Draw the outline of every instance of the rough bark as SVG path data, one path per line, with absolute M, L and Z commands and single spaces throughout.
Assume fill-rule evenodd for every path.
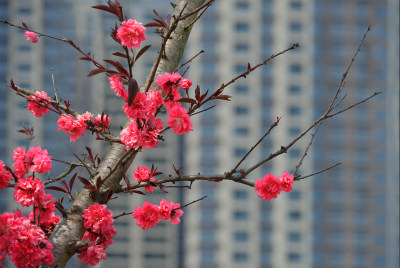
M 96 203 L 106 203 L 109 191 L 116 190 L 123 176 L 133 160 L 134 156 L 129 157 L 116 168 L 122 157 L 127 153 L 124 145 L 113 143 L 107 155 L 99 166 L 91 179 L 94 183 L 98 178 L 104 178 L 109 174 L 111 170 L 115 170 L 103 185 L 100 192 L 95 193 L 83 188 L 76 197 L 66 216 L 62 219 L 53 232 L 49 240 L 54 246 L 53 252 L 55 260 L 54 264 L 48 267 L 55 267 L 62 268 L 84 243 L 81 240 L 85 230 L 83 226 L 83 220 L 82 215 L 84 210 L 90 205 Z M 172 72 L 177 68 L 182 56 L 192 27 L 192 23 L 198 14 L 196 14 L 184 20 L 180 21 L 177 27 L 166 44 L 165 51 L 165 56 L 161 60 L 156 75 L 157 76 L 166 72 Z M 203 4 L 205 0 L 180 0 L 176 6 L 173 15 L 178 16 L 184 7 L 183 14 L 191 12 Z

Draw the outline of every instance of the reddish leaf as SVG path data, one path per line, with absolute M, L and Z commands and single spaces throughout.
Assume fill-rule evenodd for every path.
M 233 96 L 225 95 L 220 95 L 216 97 L 215 98 L 215 99 L 226 100 L 227 101 L 231 101 L 231 99 L 229 99 Z
M 197 86 L 195 90 L 195 97 L 199 105 L 200 103 L 200 88 L 197 84 Z
M 128 177 L 124 175 L 124 177 L 123 178 L 128 188 L 130 188 L 131 185 Z
M 166 29 L 168 25 L 166 23 L 158 13 L 153 9 L 153 11 L 155 14 L 160 20 L 154 19 L 155 21 L 159 21 L 161 23 L 165 25 L 165 27 Z
M 201 94 L 200 100 L 200 104 L 202 102 L 207 95 L 208 94 L 208 90 L 202 95 Z
M 77 173 L 75 173 L 72 177 L 69 183 L 69 187 L 71 191 L 72 190 L 75 179 L 76 179 Z
M 142 192 L 137 190 L 131 190 L 127 192 L 131 193 L 130 194 L 134 193 L 144 195 L 146 194 Z
M 134 78 L 130 78 L 129 82 L 128 83 L 128 106 L 130 106 L 133 102 L 136 96 L 139 91 L 139 87 L 137 82 Z
M 164 25 L 161 24 L 156 22 L 151 22 L 146 24 L 143 26 L 147 28 L 152 27 L 162 27 L 163 29 Z
M 120 74 L 124 76 L 129 77 L 129 74 L 127 70 L 118 62 L 117 62 L 110 60 L 103 60 L 106 62 L 113 65 L 120 73 Z
M 118 15 L 114 12 L 116 11 L 112 8 L 104 5 L 95 5 L 97 6 L 92 6 L 92 8 L 102 10 L 106 12 L 113 13 L 111 14 Z
M 49 187 L 45 187 L 45 189 L 53 190 L 62 192 L 67 193 L 67 190 L 64 189 L 60 187 L 54 186 L 47 186 Z
M 87 179 L 80 176 L 78 176 L 78 178 L 83 184 L 87 185 L 91 185 L 91 183 L 90 183 L 88 179 L 87 181 Z
M 92 61 L 92 58 L 88 57 L 81 57 L 80 60 L 91 61 Z
M 116 52 L 112 53 L 112 55 L 124 58 L 126 58 L 128 57 L 124 54 L 120 52 Z
M 97 192 L 96 186 L 95 188 L 93 185 L 86 185 L 82 188 L 87 189 L 88 189 L 94 192 Z
M 109 201 L 111 198 L 113 194 L 113 192 L 111 189 L 108 194 L 107 200 Z
M 197 103 L 196 100 L 195 100 L 191 98 L 182 98 L 177 101 L 179 102 L 188 103 L 195 104 Z
M 64 101 L 64 103 L 67 109 L 70 107 L 70 102 L 68 101 Z
M 11 88 L 16 91 L 18 90 L 14 83 L 12 79 L 11 78 L 10 84 Z
M 22 22 L 23 27 L 27 30 L 28 30 L 27 24 L 24 22 Z
M 135 61 L 136 61 L 148 50 L 151 46 L 152 45 L 148 45 L 144 47 L 138 52 L 138 54 L 136 56 Z
M 106 71 L 106 69 L 95 69 L 93 70 L 87 75 L 88 77 L 93 76 Z
M 90 162 L 94 164 L 94 161 L 91 149 L 89 147 L 85 147 L 89 155 L 89 160 L 92 161 Z
M 250 63 L 248 63 L 247 70 L 251 69 L 251 67 Z
M 98 191 L 99 191 L 103 183 L 103 182 L 100 177 L 99 177 L 96 182 L 96 187 Z

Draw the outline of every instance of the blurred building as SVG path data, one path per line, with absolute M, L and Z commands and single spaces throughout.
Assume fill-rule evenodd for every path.
M 205 196 L 205 200 L 186 207 L 182 225 L 160 224 L 145 232 L 128 216 L 120 218 L 115 223 L 119 233 L 107 254 L 109 258 L 98 266 L 107 267 L 379 267 L 398 267 L 399 236 L 398 193 L 399 165 L 399 76 L 399 9 L 397 0 L 374 1 L 370 0 L 345 1 L 275 0 L 221 0 L 215 2 L 194 26 L 186 52 L 187 60 L 204 48 L 205 53 L 194 60 L 186 76 L 201 87 L 202 92 L 212 91 L 247 69 L 248 62 L 253 66 L 297 42 L 300 47 L 277 58 L 227 88 L 225 94 L 234 96 L 231 102 L 218 101 L 217 107 L 192 117 L 195 131 L 182 137 L 169 134 L 157 149 L 145 151 L 134 165 L 154 165 L 166 175 L 173 174 L 172 163 L 177 167 L 184 166 L 184 174 L 211 174 L 229 172 L 265 132 L 278 116 L 282 118 L 279 124 L 240 167 L 246 169 L 286 145 L 325 111 L 368 25 L 372 23 L 372 29 L 346 81 L 344 90 L 347 94 L 339 110 L 380 90 L 384 93 L 372 100 L 323 124 L 299 172 L 306 175 L 340 162 L 341 166 L 325 173 L 294 184 L 293 192 L 281 194 L 278 199 L 268 202 L 257 197 L 254 189 L 234 183 L 194 183 L 192 190 L 168 188 L 168 195 L 156 190 L 154 195 L 120 195 L 107 206 L 116 214 L 132 211 L 146 200 L 157 203 L 163 198 L 184 204 Z M 113 130 L 116 134 L 125 121 L 120 101 L 109 88 L 105 76 L 85 77 L 92 67 L 88 63 L 76 60 L 79 56 L 68 44 L 40 37 L 38 44 L 30 44 L 19 30 L 0 23 L 0 84 L 0 132 L 0 159 L 10 165 L 12 152 L 16 147 L 28 145 L 23 135 L 16 132 L 23 125 L 35 128 L 35 138 L 31 144 L 46 147 L 55 158 L 76 162 L 71 153 L 82 154 L 91 139 L 88 135 L 72 144 L 66 134 L 57 134 L 56 116 L 50 113 L 38 119 L 26 111 L 26 102 L 5 86 L 12 77 L 19 86 L 37 90 L 44 90 L 53 96 L 53 74 L 59 98 L 70 101 L 79 112 L 108 113 L 113 123 Z M 0 0 L 0 17 L 18 25 L 23 20 L 33 29 L 52 35 L 72 39 L 86 51 L 94 51 L 96 59 L 106 59 L 118 48 L 108 34 L 115 23 L 111 14 L 91 9 L 95 2 L 66 0 L 12 1 Z M 311 137 L 307 135 L 285 154 L 267 163 L 246 178 L 252 182 L 268 173 L 279 176 L 283 171 L 294 171 Z M 153 8 L 163 17 L 172 11 L 168 1 L 154 0 L 119 1 L 126 7 L 125 15 L 146 23 L 155 17 Z M 160 40 L 151 27 L 147 32 L 147 44 L 153 45 L 134 68 L 137 81 L 142 84 L 156 56 Z M 12 209 L 14 205 L 11 191 L 9 196 L 0 195 L 0 212 Z M 105 146 L 98 141 L 89 144 L 93 151 L 103 157 Z M 59 163 L 49 176 L 54 176 L 66 167 Z M 70 266 L 79 267 L 79 260 Z

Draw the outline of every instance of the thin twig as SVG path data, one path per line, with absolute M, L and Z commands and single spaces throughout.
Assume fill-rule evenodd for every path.
M 179 207 L 179 208 L 174 209 L 171 211 L 175 211 L 174 210 L 183 208 L 193 204 L 194 203 L 198 202 L 208 197 L 209 196 L 203 196 L 203 197 L 193 201 L 189 203 Z
M 191 62 L 197 57 L 201 54 L 204 53 L 204 50 L 202 50 L 199 52 L 194 56 L 184 63 L 180 65 L 177 69 L 174 70 L 174 74 L 175 73 L 184 66 Z
M 317 175 L 318 174 L 325 172 L 340 165 L 341 165 L 341 163 L 337 163 L 327 168 L 317 172 L 301 177 L 295 178 L 295 181 L 299 181 L 306 178 Z
M 50 184 L 54 182 L 58 181 L 64 178 L 72 172 L 75 168 L 79 166 L 83 166 L 83 164 L 79 163 L 72 163 L 69 168 L 64 172 L 55 178 L 46 180 L 44 183 L 44 185 Z

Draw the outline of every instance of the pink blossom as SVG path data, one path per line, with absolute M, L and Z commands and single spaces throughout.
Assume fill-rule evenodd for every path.
M 150 169 L 148 167 L 144 166 L 143 167 L 137 166 L 136 169 L 133 174 L 133 178 L 139 182 L 145 182 L 149 180 L 150 176 Z
M 166 220 L 170 220 L 171 218 L 171 222 L 172 224 L 176 224 L 180 223 L 180 221 L 179 217 L 183 215 L 183 211 L 179 209 L 180 205 L 179 203 L 174 204 L 172 201 L 169 202 L 163 199 L 162 199 L 160 203 L 159 210 L 160 208 L 160 215 L 161 219 Z
M 157 110 L 160 106 L 164 104 L 164 100 L 160 91 L 156 89 L 152 90 L 150 90 L 146 93 L 148 101 L 146 109 L 147 117 L 154 117 Z
M 136 224 L 142 228 L 142 229 L 146 230 L 150 227 L 154 227 L 160 220 L 159 206 L 151 204 L 150 202 L 146 201 L 143 205 L 143 207 L 140 207 L 136 206 L 133 214 L 132 215 L 135 220 L 136 218 Z
M 99 263 L 101 259 L 107 259 L 107 256 L 104 250 L 105 250 L 104 245 L 101 244 L 99 245 L 90 244 L 92 245 L 88 246 L 86 250 L 79 253 L 78 258 L 87 265 L 93 266 Z
M 38 219 L 33 219 L 35 214 L 37 218 L 40 213 L 40 221 L 39 225 L 48 229 L 54 228 L 60 219 L 60 217 L 55 215 L 55 200 L 51 194 L 42 194 L 44 195 L 39 195 L 36 202 L 35 203 L 36 207 L 34 208 L 35 212 L 36 213 L 31 213 L 28 215 L 31 221 L 36 223 Z
M 111 89 L 115 92 L 118 97 L 122 97 L 126 103 L 128 100 L 128 93 L 123 84 L 120 80 L 120 76 L 118 75 L 113 75 L 108 79 L 111 85 Z
M 257 181 L 254 187 L 257 192 L 258 190 L 258 196 L 268 201 L 272 199 L 277 197 L 281 190 L 281 187 L 280 178 L 276 177 L 271 174 L 267 174 L 264 178 L 260 179 L 257 179 Z
M 194 130 L 192 129 L 193 125 L 191 121 L 190 122 L 190 117 L 185 108 L 183 107 L 176 106 L 168 110 L 169 119 L 171 119 L 165 122 L 173 129 L 174 133 L 180 134 L 189 133 L 187 132 Z
M 12 155 L 12 157 L 15 162 L 13 165 L 15 175 L 19 178 L 23 177 L 28 171 L 31 165 L 27 160 L 27 155 L 26 157 L 25 149 L 22 147 L 17 147 L 19 148 L 15 149 Z
M 155 118 L 144 125 L 142 125 L 140 130 L 136 120 L 129 123 L 127 128 L 123 129 L 121 132 L 121 142 L 126 145 L 127 149 L 130 148 L 136 148 L 140 145 L 143 149 L 148 148 L 153 148 L 157 147 L 158 141 L 158 135 L 160 131 L 163 127 L 161 119 Z
M 182 89 L 187 90 L 189 89 L 192 84 L 191 80 L 184 78 L 182 79 L 181 79 L 179 83 L 182 88 Z
M 147 28 L 143 27 L 141 23 L 136 21 L 136 20 L 129 19 L 128 21 L 124 21 L 121 23 L 121 27 L 117 31 L 116 38 L 121 40 L 121 45 L 126 46 L 129 50 L 133 47 L 140 47 L 142 40 L 143 42 L 146 38 L 145 33 L 146 29 Z
M 30 164 L 34 164 L 30 167 L 30 172 L 35 172 L 44 173 L 50 171 L 52 167 L 51 160 L 51 156 L 49 156 L 47 150 L 45 149 L 43 150 L 38 146 L 32 148 L 28 151 L 26 155 L 29 160 Z
M 76 121 L 71 115 L 67 115 L 65 114 L 61 115 L 57 122 L 57 124 L 59 127 L 58 131 L 62 130 L 66 133 L 71 135 L 70 138 L 70 142 L 74 142 L 79 138 L 84 135 L 85 132 L 87 127 L 86 121 L 90 120 L 92 116 L 92 114 L 88 112 L 84 113 L 86 114 L 78 115 Z
M 280 179 L 281 189 L 287 192 L 291 192 L 292 190 L 292 186 L 294 179 L 294 175 L 289 173 L 285 171 L 282 173 L 282 177 Z
M 102 131 L 106 131 L 105 130 L 109 129 L 110 121 L 110 117 L 109 119 L 108 115 L 104 115 L 98 114 L 98 116 L 93 120 L 94 124 L 102 128 L 101 132 Z
M 0 189 L 2 189 L 9 185 L 9 182 L 12 178 L 12 176 L 10 172 L 5 169 L 5 167 L 4 162 L 0 160 Z
M 140 119 L 142 118 L 146 118 L 146 112 L 148 108 L 148 102 L 146 94 L 143 92 L 138 92 L 133 102 L 129 107 L 128 104 L 127 104 L 123 106 L 124 113 L 132 120 Z
M 50 103 L 45 100 L 50 100 L 50 98 L 45 91 L 36 91 L 34 94 L 29 97 L 28 103 L 28 107 L 27 109 L 32 112 L 32 114 L 36 116 L 37 117 L 41 117 L 44 113 L 48 113 L 49 111 L 48 107 L 50 107 Z
M 153 191 L 155 187 L 156 186 L 150 185 L 149 185 L 145 187 L 145 191 L 148 193 L 153 193 Z M 152 177 L 148 180 L 151 181 L 156 180 L 154 179 L 156 178 Z
M 169 93 L 171 89 L 177 89 L 178 87 L 178 82 L 181 78 L 181 76 L 179 73 L 175 73 L 169 74 L 171 73 L 166 73 L 163 75 L 158 77 L 156 81 L 156 85 L 160 86 L 165 93 L 167 94 Z
M 17 202 L 22 204 L 23 206 L 38 205 L 39 198 L 44 195 L 44 184 L 37 178 L 33 178 L 33 176 L 29 176 L 28 178 L 24 179 L 20 179 L 15 185 L 14 197 Z
M 94 203 L 96 204 L 89 206 L 86 210 L 85 208 L 83 216 L 84 220 L 84 227 L 90 229 L 94 232 L 99 233 L 106 227 L 112 224 L 114 221 L 112 212 L 106 208 L 106 205 L 99 205 L 98 203 Z
M 37 43 L 38 41 L 38 39 L 34 32 L 31 32 L 26 30 L 24 34 L 24 36 L 26 36 L 28 41 L 29 39 L 31 42 L 32 43 Z

